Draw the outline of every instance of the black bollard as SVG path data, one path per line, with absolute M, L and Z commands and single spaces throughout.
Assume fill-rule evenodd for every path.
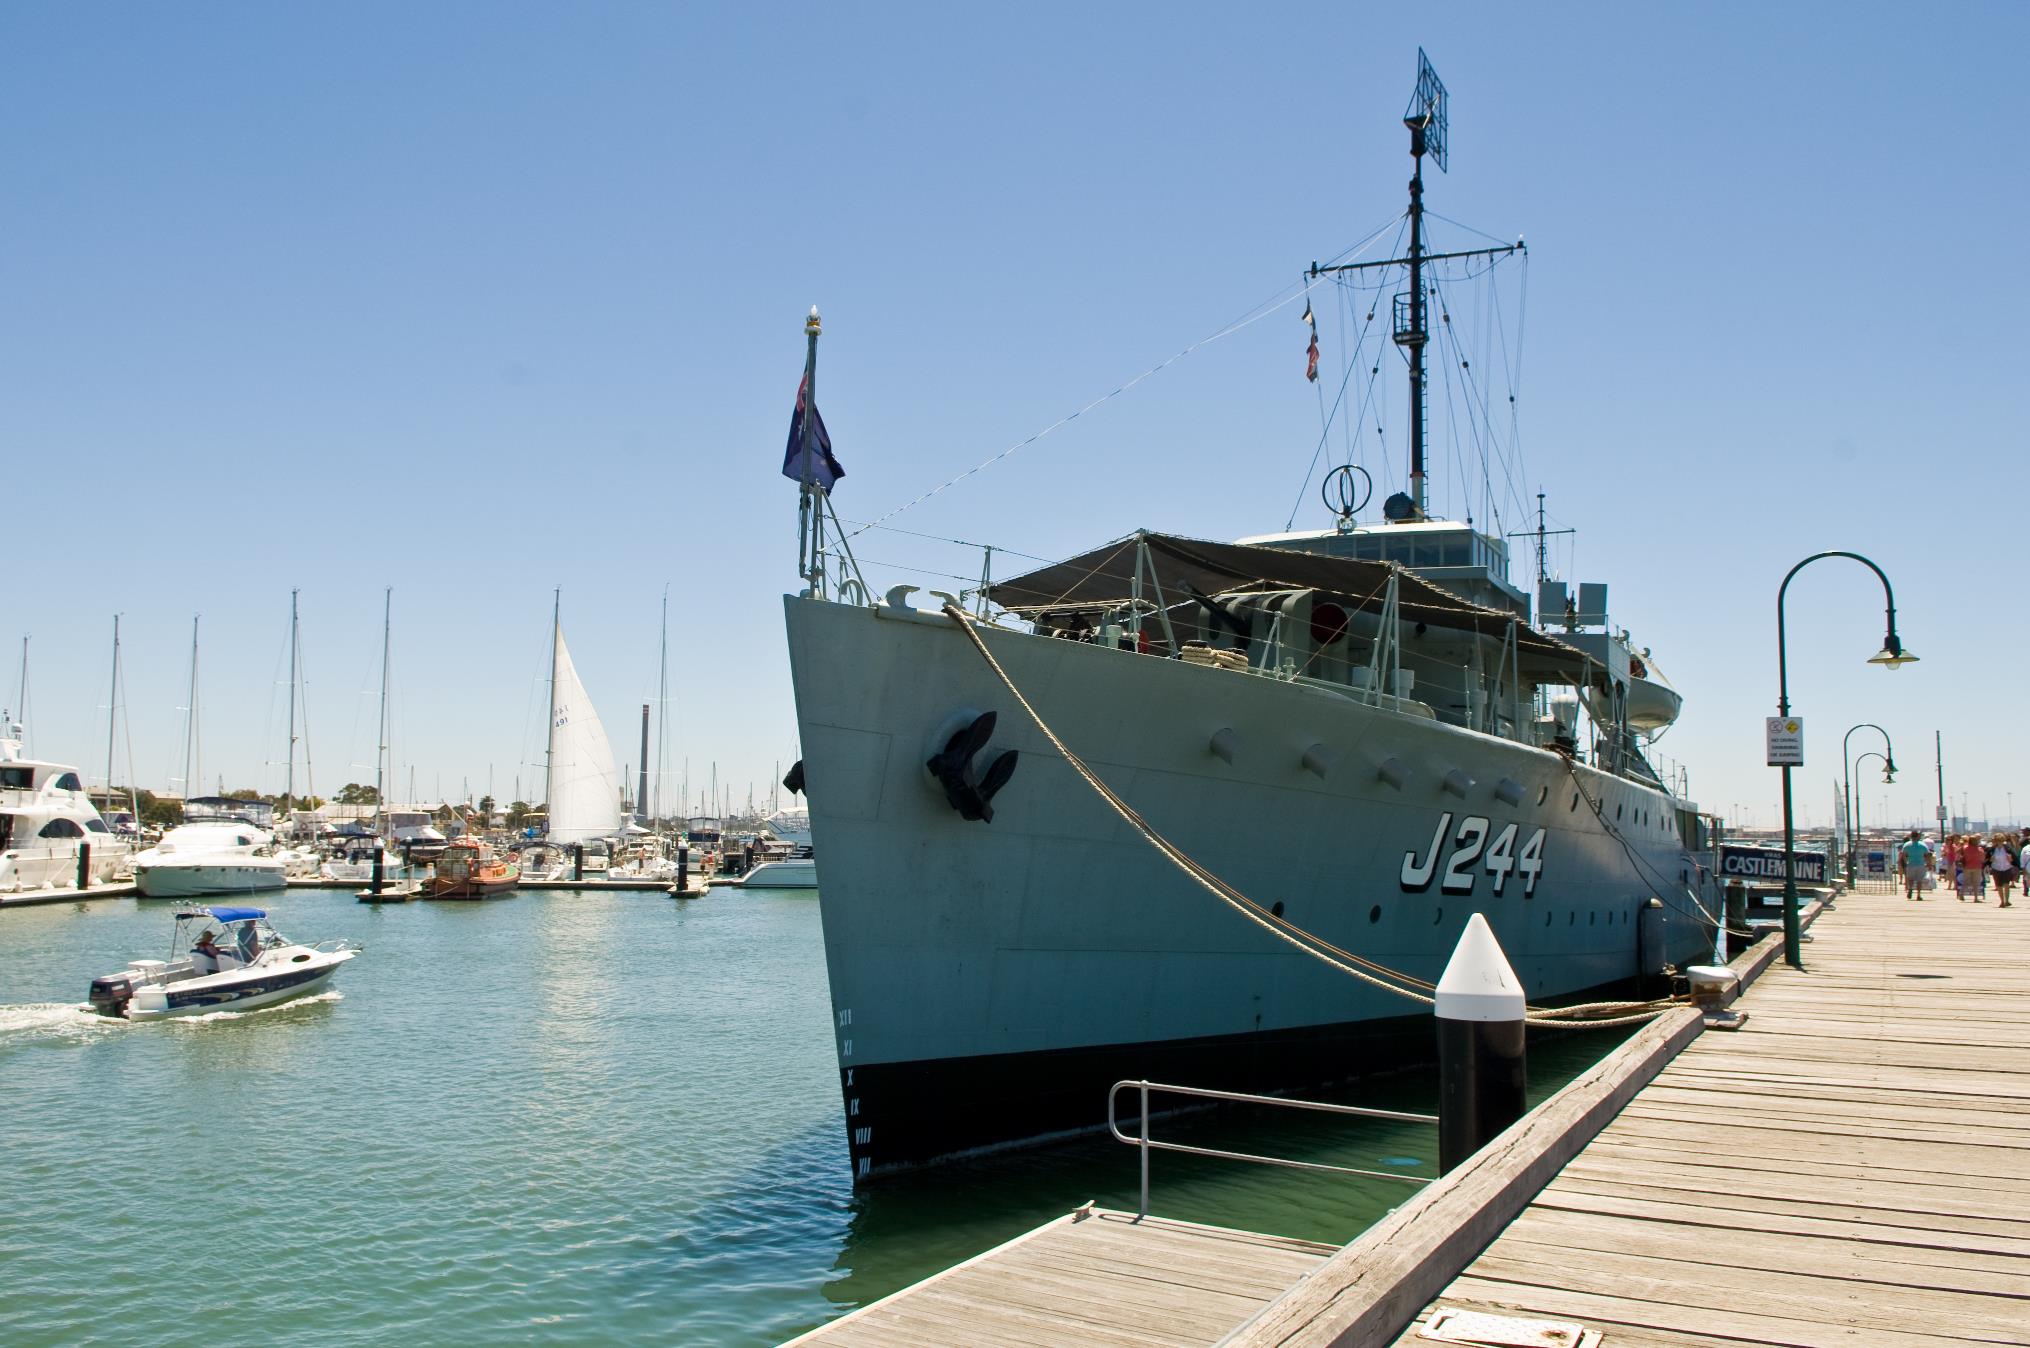
M 372 856 L 370 880 L 370 892 L 375 895 L 379 895 L 383 890 L 384 868 L 384 849 L 377 847 Z
M 582 844 L 572 844 L 573 860 L 573 881 L 582 881 L 584 873 L 584 849 Z
M 688 888 L 688 871 L 689 851 L 688 847 L 678 847 L 677 856 L 679 872 L 677 880 L 677 887 L 680 892 L 686 892 Z
M 1725 893 L 1725 921 L 1730 933 L 1739 934 L 1748 932 L 1748 904 L 1745 884 L 1738 879 L 1728 881 Z
M 1527 1076 L 1525 1030 L 1526 1001 L 1521 986 L 1482 914 L 1472 914 L 1435 991 L 1440 1082 L 1440 1172 L 1448 1174 L 1525 1113 Z
M 89 842 L 84 842 L 79 845 L 76 886 L 80 891 L 89 888 L 91 877 L 91 868 L 90 864 L 91 850 Z

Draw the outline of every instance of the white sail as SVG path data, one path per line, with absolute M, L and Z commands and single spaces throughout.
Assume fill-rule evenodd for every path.
M 549 753 L 548 837 L 555 842 L 569 843 L 616 834 L 620 823 L 618 781 L 611 747 L 592 702 L 575 671 L 559 625 L 555 629 Z

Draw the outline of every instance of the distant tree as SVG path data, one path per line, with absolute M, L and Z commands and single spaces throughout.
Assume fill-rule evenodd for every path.
M 356 783 L 349 783 L 340 789 L 335 798 L 337 803 L 347 805 L 372 805 L 380 803 L 378 792 L 373 786 Z
M 146 790 L 138 792 L 141 823 L 165 827 L 172 827 L 182 822 L 183 814 L 180 802 L 162 800 Z
M 484 819 L 490 819 L 496 803 L 493 797 L 487 795 L 482 797 L 478 803 L 478 810 Z
M 256 790 L 244 788 L 225 793 L 225 799 L 249 801 L 261 801 L 269 799 Z
M 525 825 L 531 812 L 531 806 L 526 802 L 517 800 L 508 807 L 506 818 L 508 826 L 513 829 L 520 829 Z

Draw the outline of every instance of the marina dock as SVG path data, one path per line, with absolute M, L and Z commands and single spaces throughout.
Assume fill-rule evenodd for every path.
M 132 881 L 121 882 L 95 884 L 82 889 L 73 886 L 31 889 L 0 893 L 0 907 L 18 907 L 45 904 L 82 902 L 101 899 L 135 897 L 139 891 Z
M 2030 913 L 1956 901 L 1941 890 L 1921 905 L 1896 894 L 1846 894 L 1812 926 L 1803 972 L 1781 964 L 1779 940 L 1767 936 L 1733 963 L 1745 986 L 1738 1031 L 1710 1030 L 1700 1010 L 1680 1007 L 1651 1023 L 1470 1160 L 1325 1260 L 1309 1245 L 1257 1235 L 1102 1212 L 1073 1214 L 806 1335 L 796 1343 L 1195 1343 L 1246 1346 L 1431 1344 L 1423 1329 L 1464 1313 L 1566 1328 L 1566 1337 L 1514 1338 L 1517 1343 L 1629 1345 L 1885 1345 L 2030 1342 L 2030 972 Z M 1285 1287 L 1270 1296 L 1230 1275 L 1244 1266 L 1256 1277 L 1287 1269 Z

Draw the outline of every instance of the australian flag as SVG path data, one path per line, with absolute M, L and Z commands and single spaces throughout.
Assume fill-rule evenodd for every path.
M 799 383 L 782 471 L 784 476 L 799 482 L 810 482 L 829 492 L 845 472 L 832 453 L 831 442 L 819 412 L 806 396 L 807 377 Z

